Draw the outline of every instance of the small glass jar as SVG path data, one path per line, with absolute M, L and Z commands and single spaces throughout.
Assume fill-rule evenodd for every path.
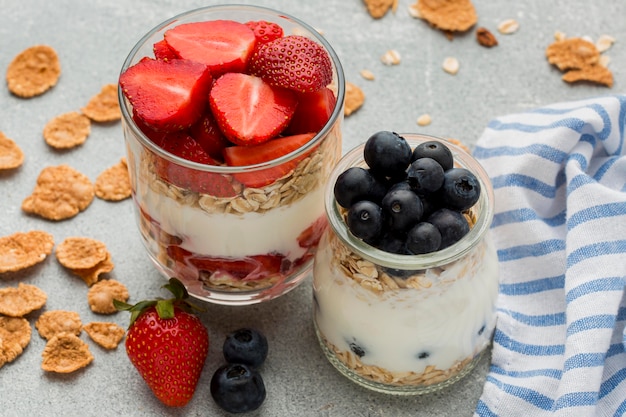
M 324 185 L 332 169 L 340 158 L 345 86 L 343 71 L 339 59 L 327 41 L 314 29 L 300 20 L 284 13 L 262 7 L 239 5 L 220 5 L 193 10 L 174 17 L 160 24 L 146 34 L 131 51 L 123 65 L 122 73 L 146 56 L 153 57 L 153 44 L 162 39 L 166 31 L 180 24 L 213 20 L 233 20 L 241 23 L 263 20 L 279 24 L 286 35 L 293 34 L 309 37 L 321 45 L 331 58 L 333 79 L 328 87 L 336 96 L 336 103 L 328 122 L 310 140 L 294 151 L 271 161 L 245 166 L 207 165 L 189 161 L 167 152 L 146 136 L 134 119 L 132 106 L 120 88 L 118 92 L 120 102 L 136 218 L 144 245 L 157 268 L 165 277 L 178 277 L 192 296 L 213 303 L 232 305 L 245 305 L 273 299 L 296 287 L 311 271 L 314 254 L 321 234 L 327 225 L 323 200 Z M 185 177 L 202 178 L 208 183 L 219 182 L 232 187 L 225 196 L 195 190 L 171 181 L 168 175 L 182 173 Z M 255 185 L 265 175 L 276 176 L 275 171 L 281 171 L 281 177 L 267 184 Z
M 417 134 L 402 135 L 413 148 L 423 141 L 442 140 L 452 150 L 456 165 L 469 169 L 479 178 L 482 191 L 478 202 L 465 213 L 473 227 L 460 241 L 442 250 L 422 255 L 402 255 L 384 252 L 368 245 L 350 233 L 344 221 L 342 210 L 335 200 L 333 190 L 335 181 L 342 172 L 353 166 L 366 166 L 363 157 L 363 145 L 356 147 L 344 156 L 332 173 L 325 194 L 326 211 L 330 226 L 321 239 L 314 265 L 314 323 L 320 344 L 329 361 L 344 375 L 360 385 L 379 392 L 401 395 L 411 395 L 429 393 L 450 385 L 464 376 L 475 366 L 484 350 L 489 346 L 495 325 L 495 305 L 499 282 L 497 253 L 488 235 L 493 215 L 494 194 L 488 176 L 476 160 L 460 147 L 441 139 Z

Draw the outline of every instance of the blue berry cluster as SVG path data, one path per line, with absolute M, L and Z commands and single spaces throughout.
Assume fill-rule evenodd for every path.
M 351 167 L 339 175 L 334 186 L 334 195 L 338 204 L 347 209 L 346 222 L 351 233 L 371 245 L 387 252 L 411 255 L 430 253 L 447 247 L 455 243 L 468 233 L 470 226 L 462 213 L 473 206 L 478 200 L 481 192 L 480 183 L 474 174 L 465 168 L 455 167 L 453 155 L 449 148 L 442 142 L 435 140 L 424 142 L 412 149 L 405 138 L 392 131 L 380 131 L 369 137 L 364 146 L 364 159 L 368 167 Z
M 227 335 L 223 347 L 223 354 L 227 363 L 219 367 L 213 375 L 210 384 L 210 392 L 215 402 L 226 411 L 233 413 L 241 413 L 255 410 L 265 401 L 266 391 L 263 379 L 258 369 L 264 362 L 268 353 L 268 345 L 266 337 L 257 330 L 249 328 L 241 328 Z

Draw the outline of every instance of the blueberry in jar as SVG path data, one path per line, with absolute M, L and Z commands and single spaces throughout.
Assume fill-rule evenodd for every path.
M 445 171 L 453 167 L 454 160 L 453 155 L 449 148 L 444 144 L 442 142 L 433 140 L 431 141 L 424 142 L 416 146 L 412 153 L 411 162 L 421 158 L 430 158 L 436 160 L 442 167 Z
M 226 361 L 230 363 L 241 363 L 249 366 L 254 369 L 258 368 L 262 365 L 266 358 L 268 353 L 268 343 L 266 338 L 260 331 L 250 328 L 241 328 L 227 335 L 223 345 L 223 354 Z
M 266 397 L 266 389 L 262 378 L 258 371 L 253 370 L 244 364 L 228 363 L 218 368 L 213 375 L 210 384 L 210 391 L 214 400 L 220 407 L 229 412 L 234 413 L 242 413 L 255 410 L 260 407 Z
M 335 198 L 338 204 L 345 208 L 349 208 L 355 203 L 362 200 L 369 200 L 379 204 L 385 194 L 387 189 L 383 182 L 377 179 L 371 175 L 370 171 L 360 167 L 351 167 L 339 175 L 335 183 L 334 190 Z
M 388 192 L 382 200 L 382 207 L 387 227 L 394 232 L 404 232 L 417 223 L 421 218 L 423 211 L 422 203 L 418 195 L 412 191 L 399 189 Z
M 457 242 L 458 241 L 469 232 L 469 225 L 463 214 L 457 211 L 446 208 L 441 208 L 428 217 L 427 222 L 432 224 L 440 231 L 442 239 L 441 244 L 439 249 L 443 249 Z
M 440 195 L 444 206 L 454 210 L 461 211 L 471 208 L 479 199 L 481 188 L 478 180 L 472 172 L 464 168 L 453 168 L 444 172 L 444 179 Z
M 383 226 L 383 216 L 381 207 L 370 201 L 365 200 L 355 203 L 348 211 L 346 220 L 350 232 L 356 237 L 366 241 L 376 240 L 381 234 Z
M 390 178 L 403 177 L 406 170 L 410 162 L 412 152 L 409 144 L 403 137 L 394 132 L 388 131 L 380 131 L 369 137 L 364 146 L 364 157 L 365 161 L 375 175 L 381 177 L 386 177 Z
M 407 181 L 414 192 L 421 195 L 424 195 L 432 193 L 440 189 L 444 182 L 444 169 L 437 161 L 431 158 L 425 157 L 416 160 L 411 163 L 407 171 Z
M 420 254 L 424 254 L 436 251 L 440 248 L 442 241 L 442 236 L 438 228 L 432 224 L 427 222 L 421 222 L 416 225 L 407 233 L 406 244 L 406 249 L 409 253 L 417 255 Z

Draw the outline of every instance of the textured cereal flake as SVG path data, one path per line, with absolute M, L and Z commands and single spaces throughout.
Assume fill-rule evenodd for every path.
M 419 17 L 430 23 L 433 26 L 444 31 L 459 32 L 463 32 L 469 30 L 478 20 L 474 6 L 470 0 L 418 0 L 414 6 Z
M 106 259 L 91 268 L 81 269 L 72 269 L 71 272 L 78 276 L 89 286 L 91 286 L 98 282 L 99 277 L 101 274 L 110 272 L 114 269 L 114 265 L 108 252 Z
M 132 192 L 129 174 L 126 159 L 122 158 L 120 162 L 108 168 L 99 175 L 95 182 L 95 195 L 101 199 L 111 201 L 119 201 L 130 197 Z
M 33 230 L 25 233 L 19 232 L 4 237 L 0 237 L 0 273 L 9 272 L 14 272 L 34 265 L 43 261 L 52 251 L 54 244 L 53 236 L 46 232 Z
M 359 109 L 364 103 L 365 99 L 365 95 L 363 91 L 356 85 L 350 82 L 346 82 L 346 88 L 344 114 L 346 116 L 348 116 Z
M 50 220 L 63 220 L 73 217 L 87 208 L 94 198 L 94 188 L 89 178 L 68 165 L 59 165 L 45 168 L 41 171 L 32 194 L 24 199 L 22 203 L 22 210 L 28 213 L 35 214 Z
M 381 18 L 391 9 L 395 13 L 397 9 L 398 5 L 398 0 L 363 0 L 369 13 L 373 18 L 377 19 Z
M 95 122 L 110 122 L 118 120 L 121 118 L 121 112 L 118 99 L 117 90 L 117 84 L 107 84 L 102 87 L 100 92 L 91 98 L 86 106 L 81 109 L 81 110 L 87 117 Z
M 46 293 L 34 285 L 19 283 L 17 287 L 8 287 L 0 289 L 0 314 L 12 317 L 22 317 L 32 312 L 41 308 L 45 305 L 47 298 Z
M 23 152 L 19 146 L 11 139 L 5 136 L 4 133 L 0 132 L 0 170 L 5 170 L 19 168 L 17 167 L 21 166 L 24 160 L 24 156 Z
M 598 64 L 585 67 L 581 69 L 575 69 L 567 71 L 562 77 L 563 80 L 569 83 L 574 83 L 576 82 L 585 81 L 603 85 L 610 88 L 613 84 L 613 76 L 611 71 L 603 65 Z
M 10 92 L 17 96 L 24 98 L 28 98 L 43 94 L 55 85 L 60 77 L 61 71 L 60 63 L 56 52 L 52 47 L 45 45 L 35 45 L 24 50 L 14 57 L 7 69 L 6 76 L 7 85 Z
M 106 349 L 114 349 L 119 345 L 125 334 L 125 329 L 115 323 L 107 322 L 92 322 L 82 327 L 94 342 Z
M 91 122 L 87 116 L 77 112 L 69 112 L 53 117 L 45 126 L 43 132 L 43 136 L 47 144 L 56 149 L 69 149 L 83 144 L 86 140 L 90 133 Z
M 51 310 L 43 313 L 34 324 L 41 337 L 48 340 L 57 335 L 63 333 L 70 333 L 79 336 L 82 329 L 82 323 L 79 314 L 73 311 L 57 310 Z
M 579 69 L 599 63 L 600 53 L 594 44 L 581 38 L 568 38 L 563 40 L 554 42 L 547 47 L 546 54 L 548 61 L 556 66 L 562 71 L 570 69 Z
M 101 314 L 112 314 L 117 312 L 117 310 L 113 304 L 113 300 L 125 302 L 129 299 L 129 294 L 126 286 L 118 281 L 112 279 L 100 281 L 91 286 L 87 295 L 89 306 L 93 312 Z
M 65 267 L 69 269 L 84 269 L 91 268 L 95 266 L 106 259 L 108 252 L 105 244 L 98 240 L 86 237 L 68 237 L 57 246 L 55 253 L 58 261 Z
M 30 342 L 32 330 L 29 323 L 26 319 L 17 317 L 6 317 L 0 316 L 0 369 L 5 364 L 11 362 L 21 355 L 24 349 Z
M 88 345 L 75 335 L 70 333 L 61 333 L 48 341 L 42 354 L 42 369 L 47 372 L 64 373 L 70 373 L 87 366 L 93 361 L 93 356 L 89 350 Z

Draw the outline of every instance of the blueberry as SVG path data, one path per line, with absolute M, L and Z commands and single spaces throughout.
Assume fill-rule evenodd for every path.
M 429 216 L 441 207 L 441 203 L 438 198 L 431 198 L 434 196 L 430 196 L 430 198 L 424 197 L 426 196 L 421 196 L 421 198 L 423 209 L 423 213 L 422 218 L 426 218 Z
M 364 159 L 375 175 L 381 177 L 395 177 L 402 176 L 404 172 L 410 163 L 412 152 L 410 146 L 406 140 L 395 132 L 385 131 L 380 131 L 369 137 L 364 146 Z
M 411 162 L 421 158 L 431 158 L 437 161 L 442 167 L 444 171 L 453 168 L 453 156 L 451 151 L 446 145 L 439 141 L 427 141 L 416 146 L 412 153 Z
M 424 195 L 432 193 L 438 190 L 442 185 L 444 181 L 444 169 L 437 161 L 431 158 L 423 157 L 412 162 L 407 171 L 407 180 L 413 191 L 420 195 Z
M 416 225 L 407 233 L 406 246 L 407 251 L 413 254 L 425 254 L 438 250 L 442 242 L 442 237 L 439 229 L 432 224 L 427 222 L 421 222 Z
M 387 225 L 392 232 L 404 232 L 417 223 L 421 218 L 423 211 L 422 203 L 419 197 L 414 192 L 406 190 L 395 190 L 387 193 L 382 201 L 382 208 Z
M 374 246 L 379 249 L 386 252 L 391 253 L 402 254 L 406 254 L 405 247 L 405 237 L 402 235 L 398 235 L 390 232 L 388 233 L 384 233 L 382 237 L 376 242 Z
M 268 343 L 266 337 L 257 330 L 249 328 L 241 328 L 227 335 L 223 345 L 223 355 L 227 362 L 232 363 L 241 363 L 256 369 L 260 367 L 266 359 L 268 352 Z
M 351 167 L 339 175 L 335 183 L 334 190 L 334 196 L 339 205 L 345 208 L 349 208 L 355 203 L 362 200 L 370 200 L 379 204 L 387 190 L 385 184 L 371 175 L 370 171 L 360 167 Z
M 439 229 L 442 239 L 439 250 L 445 248 L 455 243 L 469 232 L 469 224 L 463 215 L 459 212 L 445 208 L 441 208 L 429 216 L 427 220 Z
M 397 190 L 407 190 L 412 191 L 410 184 L 409 184 L 408 180 L 401 180 L 399 181 L 394 183 L 390 185 L 387 191 L 388 192 L 394 191 Z
M 480 183 L 474 174 L 465 168 L 453 168 L 445 172 L 443 184 L 441 188 L 441 198 L 445 206 L 453 210 L 462 211 L 470 208 L 478 201 L 481 190 Z
M 352 205 L 347 214 L 347 225 L 352 234 L 357 237 L 366 241 L 375 240 L 380 236 L 383 224 L 383 216 L 381 207 L 371 201 L 363 200 Z
M 234 413 L 242 413 L 255 410 L 260 407 L 266 397 L 266 389 L 261 375 L 256 371 L 244 364 L 228 363 L 218 368 L 213 375 L 210 384 L 210 391 L 214 400 L 220 407 L 229 412 Z

